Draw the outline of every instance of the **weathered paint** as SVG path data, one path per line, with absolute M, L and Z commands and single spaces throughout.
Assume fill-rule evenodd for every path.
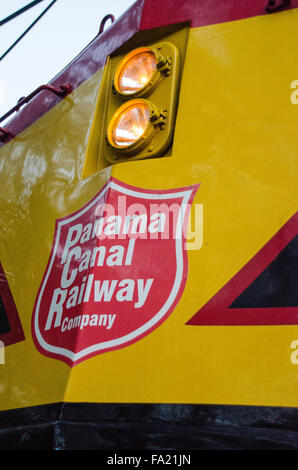
M 296 389 L 296 366 L 291 360 L 291 345 L 298 335 L 298 326 L 190 326 L 185 324 L 210 299 L 257 253 L 297 211 L 297 127 L 298 109 L 290 100 L 290 83 L 298 77 L 294 57 L 298 48 L 298 10 L 294 9 L 274 15 L 259 15 L 246 19 L 190 28 L 172 152 L 168 157 L 115 165 L 82 180 L 81 175 L 103 68 L 80 84 L 70 96 L 58 103 L 10 142 L 1 148 L 2 165 L 1 186 L 4 196 L 1 202 L 2 225 L 4 229 L 1 240 L 1 262 L 5 271 L 12 274 L 10 285 L 24 331 L 26 340 L 6 348 L 6 364 L 0 366 L 1 408 L 7 409 L 61 401 L 71 402 L 120 403 L 175 403 L 286 406 L 298 407 Z M 168 190 L 202 183 L 193 204 L 204 204 L 203 247 L 188 252 L 189 272 L 185 290 L 173 314 L 154 332 L 129 347 L 95 356 L 72 369 L 60 361 L 41 355 L 34 345 L 31 333 L 31 317 L 35 300 L 51 251 L 56 220 L 77 211 L 90 201 L 107 182 L 111 176 L 129 185 L 151 190 Z
M 83 51 L 52 80 L 50 84 L 57 87 L 65 83 L 70 83 L 73 89 L 77 87 L 105 65 L 108 56 L 139 32 L 185 22 L 189 23 L 191 27 L 198 27 L 239 20 L 257 16 L 266 15 L 266 0 L 244 1 L 227 0 L 223 2 L 204 0 L 197 2 L 193 0 L 169 0 L 161 2 L 157 0 L 137 0 L 120 18 L 105 31 L 94 39 Z M 59 102 L 57 96 L 46 93 L 42 93 L 19 111 L 5 127 L 15 135 L 19 133 Z M 292 0 L 286 10 L 298 7 L 298 0 Z M 4 144 L 0 141 L 0 146 Z

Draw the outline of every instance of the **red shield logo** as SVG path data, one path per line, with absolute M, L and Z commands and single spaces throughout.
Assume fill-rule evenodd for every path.
M 190 206 L 199 185 L 171 190 L 152 191 L 130 186 L 111 178 L 99 194 L 77 212 L 56 221 L 54 242 L 48 264 L 35 303 L 32 319 L 32 332 L 35 343 L 40 352 L 50 357 L 62 360 L 72 367 L 84 360 L 98 354 L 125 347 L 141 339 L 164 322 L 173 310 L 181 297 L 187 277 L 186 229 Z

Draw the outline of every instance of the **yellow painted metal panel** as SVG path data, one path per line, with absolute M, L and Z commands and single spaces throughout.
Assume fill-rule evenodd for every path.
M 7 157 L 2 179 L 7 197 L 4 207 L 4 226 L 8 228 L 1 241 L 1 254 L 4 268 L 13 275 L 11 286 L 25 331 L 26 341 L 7 347 L 7 364 L 1 369 L 2 407 L 6 408 L 58 401 L 100 402 L 201 403 L 298 406 L 296 392 L 297 366 L 291 362 L 291 342 L 298 338 L 298 326 L 190 326 L 185 323 L 238 272 L 290 218 L 297 211 L 297 189 L 298 107 L 290 101 L 290 83 L 296 78 L 297 68 L 292 58 L 298 48 L 298 11 L 293 10 L 276 15 L 264 16 L 190 30 L 182 80 L 172 156 L 162 158 L 118 164 L 83 180 L 80 178 L 101 75 L 95 75 L 71 95 L 74 105 L 65 100 L 44 116 L 15 140 L 0 150 Z M 110 175 L 128 184 L 151 190 L 176 188 L 201 183 L 192 208 L 193 217 L 196 204 L 203 204 L 204 221 L 203 245 L 200 249 L 188 251 L 189 271 L 187 283 L 181 299 L 172 315 L 157 329 L 140 341 L 120 350 L 104 353 L 82 362 L 72 369 L 60 361 L 42 356 L 34 347 L 30 332 L 31 315 L 36 293 L 47 263 L 52 242 L 55 219 L 68 215 L 81 208 L 103 187 Z M 9 392 L 20 390 L 18 398 Z
M 298 20 L 297 10 L 272 17 L 262 17 L 190 30 L 172 157 L 113 167 L 113 175 L 123 181 L 151 189 L 177 187 L 198 182 L 203 182 L 194 201 L 204 205 L 204 244 L 200 250 L 189 251 L 189 277 L 183 296 L 174 314 L 156 331 L 140 342 L 126 349 L 97 357 L 72 370 L 66 399 L 116 402 L 175 402 L 298 406 L 295 389 L 297 370 L 290 360 L 290 343 L 298 334 L 298 326 L 184 326 L 190 317 L 251 259 L 297 210 L 297 156 L 298 140 L 297 127 L 298 109 L 290 103 L 290 85 L 296 74 L 295 62 L 290 59 L 298 46 L 297 32 Z
M 64 100 L 0 150 L 1 166 L 1 228 L 0 257 L 20 318 L 24 330 L 25 340 L 5 347 L 5 362 L 0 369 L 0 383 L 1 409 L 15 408 L 59 401 L 63 400 L 66 385 L 69 379 L 69 368 L 64 364 L 46 358 L 39 353 L 32 342 L 31 329 L 31 319 L 35 299 L 48 259 L 52 244 L 56 219 L 66 215 L 91 198 L 98 188 L 104 184 L 109 175 L 109 171 L 88 180 L 88 184 L 80 179 L 88 136 L 93 117 L 94 107 L 100 84 L 101 70 Z

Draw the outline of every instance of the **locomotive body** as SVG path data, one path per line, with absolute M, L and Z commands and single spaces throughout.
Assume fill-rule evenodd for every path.
M 271 11 L 264 0 L 232 2 L 138 0 L 128 11 L 100 35 L 49 84 L 54 88 L 68 85 L 69 94 L 62 98 L 45 89 L 19 111 L 5 127 L 0 149 L 1 171 L 1 300 L 0 333 L 2 361 L 0 365 L 1 448 L 200 448 L 297 448 L 297 312 L 297 162 L 298 134 L 297 63 L 294 59 L 298 46 L 298 1 Z M 154 52 L 160 77 L 144 95 L 123 96 L 115 90 L 116 71 L 131 53 L 142 48 L 144 53 Z M 149 101 L 151 129 L 130 153 L 114 143 L 114 127 L 108 140 L 109 125 L 120 125 L 120 106 L 146 106 Z M 172 216 L 173 203 L 177 212 Z

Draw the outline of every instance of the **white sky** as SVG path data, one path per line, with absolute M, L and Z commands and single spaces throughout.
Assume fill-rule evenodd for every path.
M 58 0 L 30 31 L 0 63 L 0 117 L 16 104 L 19 98 L 27 95 L 40 85 L 47 83 L 58 73 L 97 35 L 102 18 L 109 13 L 113 14 L 116 19 L 133 4 L 136 0 Z M 0 57 L 8 48 L 53 0 L 45 0 L 8 23 L 0 27 Z M 33 0 L 0 0 L 0 21 L 29 3 Z M 110 25 L 110 21 L 106 24 L 106 28 Z

